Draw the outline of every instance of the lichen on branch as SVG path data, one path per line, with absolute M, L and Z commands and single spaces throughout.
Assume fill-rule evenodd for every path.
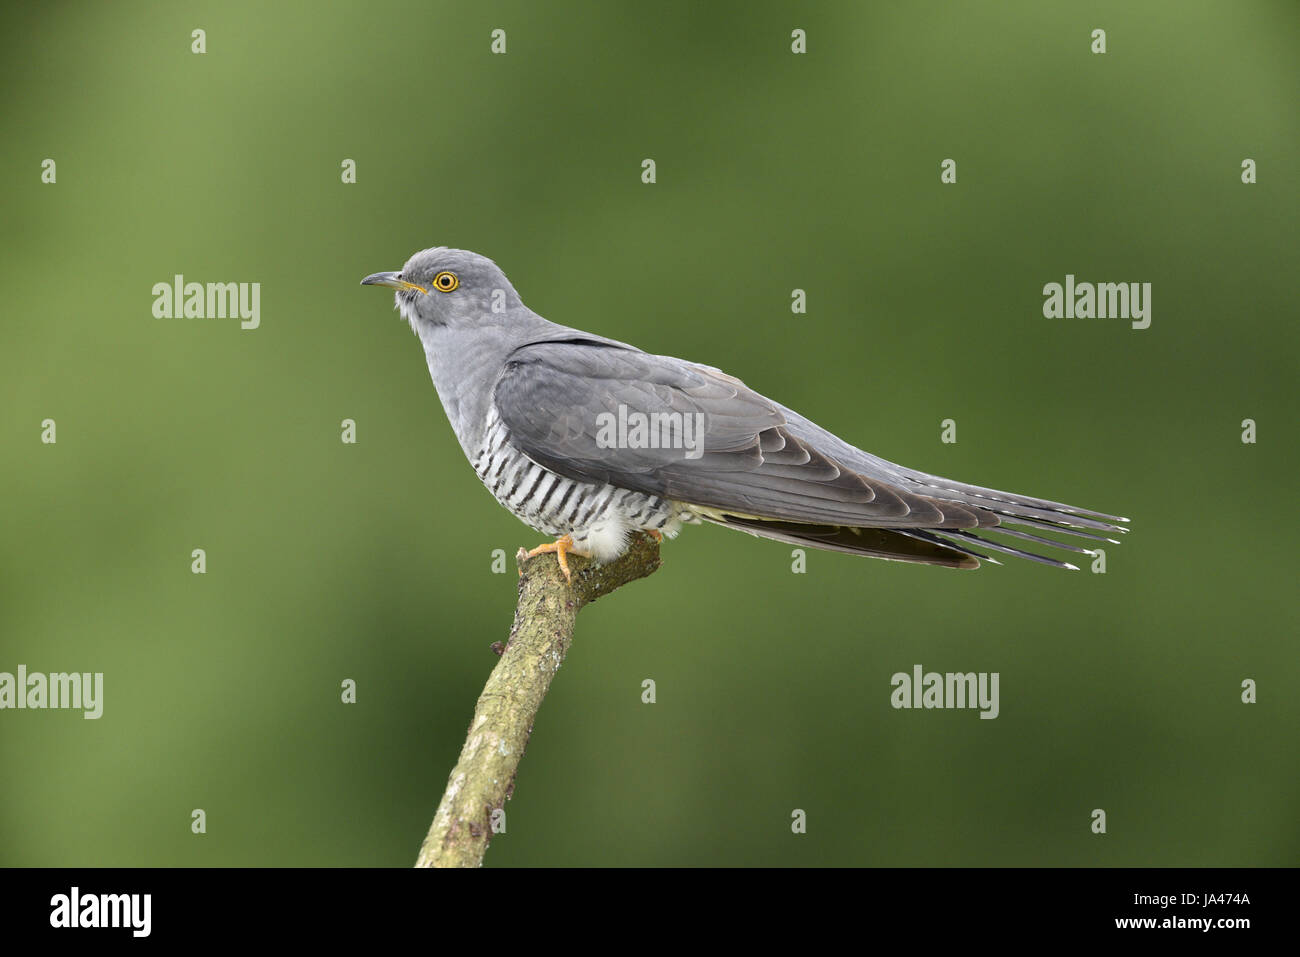
M 652 574 L 661 565 L 659 543 L 649 535 L 634 533 L 628 551 L 616 561 L 601 567 L 570 553 L 571 583 L 566 582 L 552 553 L 529 558 L 522 548 L 516 557 L 519 568 L 519 594 L 513 624 L 505 646 L 494 645 L 500 656 L 477 702 L 464 745 L 418 856 L 416 867 L 479 867 L 493 832 L 493 812 L 501 810 L 514 789 L 515 776 L 540 706 L 571 645 L 577 616 L 582 607 L 632 581 Z

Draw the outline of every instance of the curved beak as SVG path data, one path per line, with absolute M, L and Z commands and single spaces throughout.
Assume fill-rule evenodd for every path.
M 428 290 L 420 286 L 401 279 L 397 272 L 380 272 L 368 276 L 361 281 L 361 285 L 377 285 L 397 289 L 408 289 L 417 290 L 428 295 Z

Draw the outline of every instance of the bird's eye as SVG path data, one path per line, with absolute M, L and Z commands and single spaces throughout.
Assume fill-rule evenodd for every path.
M 460 283 L 455 273 L 444 271 L 439 273 L 434 277 L 433 282 L 434 287 L 443 292 L 450 292 L 456 289 Z

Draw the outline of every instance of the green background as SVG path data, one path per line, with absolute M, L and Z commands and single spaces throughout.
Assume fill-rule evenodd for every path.
M 106 713 L 0 711 L 0 863 L 11 865 L 410 865 L 514 608 L 515 573 L 492 574 L 492 551 L 541 541 L 483 491 L 448 428 L 416 343 L 384 292 L 357 283 L 432 244 L 470 248 L 495 258 L 533 309 L 562 323 L 719 366 L 869 450 L 919 469 L 1132 516 L 1134 529 L 1100 575 L 1015 562 L 968 573 L 810 552 L 806 574 L 792 574 L 789 547 L 710 527 L 685 529 L 657 575 L 591 607 L 541 713 L 489 865 L 1290 865 L 1300 857 L 1295 543 L 1297 57 L 1300 7 L 1229 3 L 825 3 L 495 3 L 424 5 L 278 3 L 9 5 L 0 32 L 4 319 L 0 371 L 0 670 L 104 671 Z M 917 665 L 1001 673 L 1001 716 L 891 709 L 889 676 Z M 151 287 L 179 273 L 195 281 L 261 282 L 261 324 L 153 318 Z M 1043 284 L 1082 280 L 1152 282 L 1153 324 L 1042 318 Z M 957 159 L 958 184 L 940 184 L 940 161 Z M 1244 678 L 1259 681 L 1259 704 L 1239 702 Z M 508 54 L 489 54 L 492 29 L 507 30 Z M 358 681 L 358 704 L 339 703 L 342 679 Z M 808 290 L 808 314 L 791 315 L 793 288 Z M 358 444 L 340 443 L 341 419 L 357 420 Z M 1107 810 L 1108 834 L 1090 833 L 1091 809 Z M 808 54 L 790 53 L 792 28 L 807 30 Z M 1242 419 L 1258 421 L 1258 445 L 1241 443 Z M 190 834 L 191 809 L 207 811 L 207 834 Z M 57 420 L 57 445 L 40 443 L 42 419 Z M 192 575 L 190 552 L 207 549 L 207 575 Z M 942 419 L 957 420 L 958 443 L 940 443 Z M 1258 162 L 1258 184 L 1241 184 L 1243 158 Z M 790 833 L 794 808 L 808 812 L 808 834 Z M 192 29 L 206 29 L 207 54 L 190 53 Z M 1095 27 L 1107 30 L 1108 53 L 1089 52 Z M 45 157 L 57 160 L 57 184 L 39 182 Z M 339 182 L 344 158 L 357 161 L 357 184 Z M 657 161 L 658 183 L 640 182 L 645 157 Z M 641 703 L 643 679 L 657 681 L 657 704 Z

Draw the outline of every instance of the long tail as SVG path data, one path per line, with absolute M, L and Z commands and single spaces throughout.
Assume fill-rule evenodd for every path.
M 866 528 L 776 522 L 753 514 L 724 514 L 717 510 L 702 510 L 698 513 L 707 520 L 777 540 L 890 559 L 967 568 L 978 567 L 981 560 L 1000 563 L 987 552 L 1017 557 L 1058 567 L 1076 569 L 1074 564 L 1019 547 L 1023 542 L 1089 556 L 1103 544 L 1118 544 L 1116 536 L 1127 532 L 1127 518 L 1041 499 L 964 483 L 898 465 L 853 446 L 791 410 L 781 407 L 788 431 L 803 443 L 812 445 L 842 469 L 851 469 L 872 483 L 885 482 L 904 493 L 926 499 L 946 514 L 943 520 L 921 528 L 905 521 Z M 983 537 L 989 533 L 1013 539 L 1015 545 Z M 1043 532 L 1062 537 L 1064 541 L 1044 536 Z
M 710 522 L 782 542 L 885 559 L 958 568 L 977 568 L 982 561 L 1001 563 L 986 552 L 1012 556 L 1060 568 L 1078 570 L 1074 564 L 985 537 L 989 533 L 1090 557 L 1101 544 L 1118 544 L 1118 540 L 1097 532 L 1125 533 L 1127 519 L 1047 501 L 936 479 L 934 485 L 924 484 L 925 494 L 937 502 L 952 502 L 979 509 L 979 534 L 965 528 L 860 527 L 830 524 L 809 524 L 737 514 L 715 509 L 696 508 L 700 517 Z M 1028 528 L 1074 537 L 1076 541 L 1052 539 L 1023 529 Z
M 808 524 L 731 515 L 726 513 L 712 512 L 700 516 L 713 523 L 740 530 L 759 537 L 821 549 L 915 563 L 931 564 L 957 568 L 977 568 L 980 563 L 976 554 L 947 543 L 894 529 Z

